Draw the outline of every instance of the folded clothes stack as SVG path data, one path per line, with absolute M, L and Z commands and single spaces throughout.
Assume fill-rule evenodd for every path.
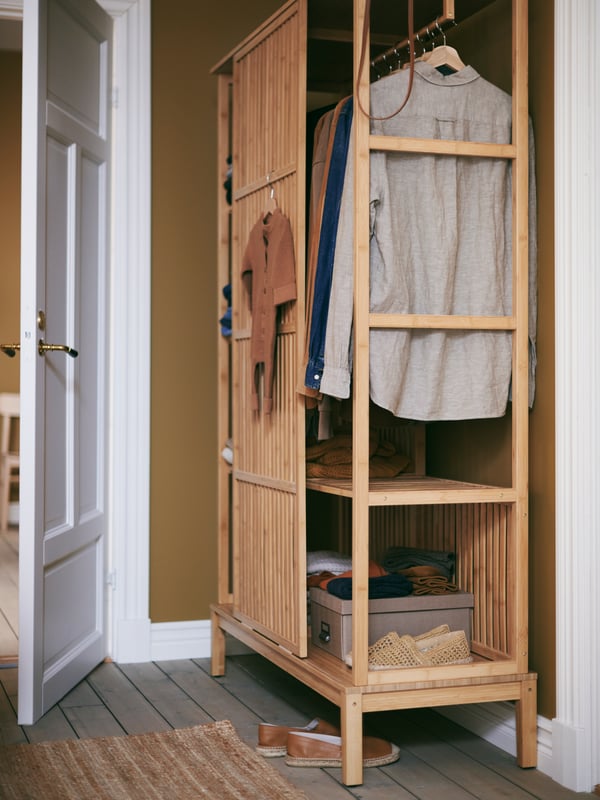
M 382 565 L 388 572 L 393 573 L 417 566 L 424 566 L 437 567 L 438 573 L 450 580 L 454 574 L 456 557 L 454 552 L 432 550 L 410 547 L 399 546 L 388 548 L 382 561 Z
M 411 581 L 402 575 L 385 575 L 374 577 L 369 577 L 368 582 L 368 595 L 369 599 L 375 599 L 399 597 L 410 595 L 413 591 L 413 587 Z M 327 583 L 327 591 L 331 594 L 345 600 L 352 599 L 352 577 L 339 577 L 337 578 L 329 579 Z
M 351 556 L 335 551 L 327 550 L 307 551 L 307 566 L 306 568 L 308 576 L 320 575 L 322 573 L 329 573 L 330 575 L 341 574 L 352 569 L 352 560 Z
M 430 594 L 437 595 L 459 592 L 458 586 L 450 580 L 454 571 L 455 554 L 450 552 L 431 551 L 415 548 L 389 548 L 383 559 L 383 566 L 371 560 L 368 567 L 368 597 L 372 599 Z M 352 599 L 352 561 L 351 557 L 332 551 L 315 551 L 307 553 L 307 586 L 321 588 L 342 599 Z
M 352 478 L 352 434 L 338 434 L 328 439 L 319 442 L 306 448 L 306 461 L 307 477 Z M 371 434 L 369 444 L 369 474 L 372 478 L 376 477 L 389 478 L 395 477 L 409 466 L 410 460 L 408 456 L 397 452 L 393 443 L 386 441 L 379 441 L 376 435 Z

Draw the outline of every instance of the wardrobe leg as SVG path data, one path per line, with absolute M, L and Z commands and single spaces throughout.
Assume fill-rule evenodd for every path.
M 211 676 L 221 676 L 225 674 L 225 635 L 219 624 L 219 619 L 217 614 L 211 610 Z
M 362 721 L 362 696 L 359 690 L 350 689 L 345 692 L 341 708 L 342 764 L 342 782 L 349 786 L 363 784 L 363 762 Z
M 517 763 L 524 768 L 537 766 L 537 675 L 531 673 L 529 677 L 521 682 L 520 698 L 516 704 Z

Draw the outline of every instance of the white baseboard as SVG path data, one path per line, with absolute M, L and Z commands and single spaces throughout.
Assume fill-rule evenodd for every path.
M 151 660 L 150 644 L 152 627 L 149 619 L 145 618 L 117 620 L 114 641 L 114 650 L 111 654 L 114 660 L 121 663 L 141 663 Z
M 209 658 L 211 654 L 211 624 L 209 619 L 183 622 L 153 623 L 151 627 L 151 660 L 156 661 L 195 658 Z M 227 655 L 240 655 L 253 652 L 240 642 L 226 634 L 226 649 Z

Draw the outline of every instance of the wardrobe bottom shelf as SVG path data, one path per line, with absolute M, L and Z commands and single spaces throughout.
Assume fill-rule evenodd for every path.
M 308 657 L 300 658 L 234 617 L 232 607 L 228 605 L 212 605 L 211 609 L 212 631 L 211 671 L 214 676 L 225 674 L 225 632 L 229 634 L 338 706 L 340 710 L 342 741 L 342 779 L 345 785 L 357 785 L 362 783 L 362 715 L 368 712 L 515 700 L 516 716 L 517 762 L 521 767 L 535 767 L 537 763 L 537 676 L 534 672 L 497 674 L 493 675 L 485 674 L 485 661 L 474 661 L 472 677 L 465 677 L 403 681 L 399 683 L 381 682 L 357 686 L 353 684 L 352 672 L 343 662 L 327 653 L 309 645 Z M 511 669 L 508 661 L 504 668 Z

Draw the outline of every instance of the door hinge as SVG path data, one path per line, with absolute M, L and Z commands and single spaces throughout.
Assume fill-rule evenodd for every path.
M 106 585 L 112 587 L 112 589 L 116 589 L 116 570 L 112 570 L 106 573 L 105 581 Z

